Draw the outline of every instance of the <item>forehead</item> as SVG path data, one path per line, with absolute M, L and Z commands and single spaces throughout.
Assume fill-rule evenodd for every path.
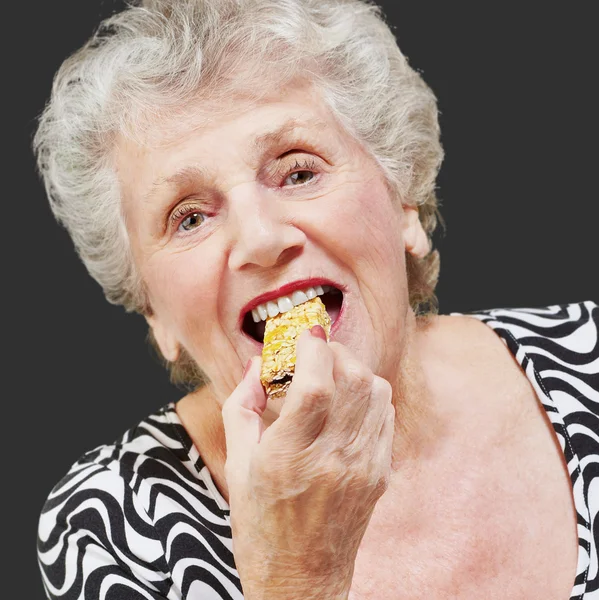
M 332 151 L 347 141 L 347 135 L 317 92 L 312 87 L 296 86 L 269 96 L 257 102 L 238 97 L 232 99 L 225 105 L 216 106 L 198 101 L 175 111 L 145 120 L 144 127 L 118 139 L 115 153 L 116 165 L 125 196 L 129 196 L 131 191 L 149 193 L 155 185 L 168 180 L 187 166 L 213 171 L 224 162 L 234 164 L 237 159 L 249 167 L 256 167 L 261 158 L 268 150 L 295 138 L 320 141 Z

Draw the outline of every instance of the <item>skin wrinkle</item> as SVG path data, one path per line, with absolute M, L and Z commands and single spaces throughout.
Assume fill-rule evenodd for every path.
M 254 169 L 267 152 L 291 140 L 295 140 L 299 145 L 304 142 L 303 136 L 310 130 L 310 136 L 318 141 L 334 156 L 334 152 L 324 140 L 325 134 L 320 132 L 319 127 L 325 132 L 330 131 L 325 121 L 319 119 L 309 120 L 304 124 L 300 118 L 291 118 L 275 131 L 263 134 L 251 142 L 249 154 L 244 158 L 244 162 L 250 169 Z M 150 205 L 162 192 L 166 193 L 170 186 L 173 190 L 174 195 L 179 189 L 190 185 L 197 189 L 215 187 L 217 178 L 210 175 L 210 171 L 194 164 L 181 168 L 171 175 L 158 177 L 150 186 L 148 190 L 142 193 L 142 199 Z M 192 132 L 186 134 L 190 138 L 196 135 L 198 128 L 194 128 Z M 182 143 L 179 138 L 171 144 Z

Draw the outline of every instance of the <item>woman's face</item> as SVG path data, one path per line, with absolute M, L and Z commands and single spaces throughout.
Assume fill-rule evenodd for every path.
M 422 233 L 415 211 L 394 205 L 379 167 L 341 127 L 313 90 L 297 86 L 250 109 L 240 101 L 227 107 L 226 114 L 202 107 L 162 121 L 142 143 L 122 139 L 117 147 L 116 161 L 123 193 L 124 210 L 135 261 L 148 290 L 152 314 L 148 319 L 164 355 L 172 362 L 183 346 L 208 376 L 219 401 L 223 402 L 238 384 L 248 359 L 261 352 L 261 345 L 242 330 L 242 309 L 254 298 L 289 283 L 323 277 L 344 292 L 342 311 L 331 338 L 345 345 L 377 374 L 391 380 L 401 356 L 409 310 L 404 253 Z

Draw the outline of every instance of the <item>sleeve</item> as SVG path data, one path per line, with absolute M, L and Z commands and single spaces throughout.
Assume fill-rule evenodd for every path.
M 39 522 L 37 548 L 38 560 L 47 597 L 51 600 L 166 600 L 175 597 L 169 594 L 172 583 L 166 565 L 163 548 L 150 519 L 131 488 L 119 474 L 100 464 L 79 462 L 74 465 L 66 476 L 55 486 L 43 507 Z

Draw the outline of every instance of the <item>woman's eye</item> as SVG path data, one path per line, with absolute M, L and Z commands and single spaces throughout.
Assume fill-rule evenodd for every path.
M 290 168 L 287 169 L 287 174 L 284 181 L 284 184 L 290 186 L 295 186 L 305 184 L 314 179 L 316 175 L 316 165 L 314 159 L 305 159 L 303 160 L 296 160 L 294 165 Z
M 285 182 L 289 180 L 293 182 L 292 185 L 302 184 L 306 183 L 315 177 L 313 172 L 308 170 L 295 171 L 286 177 Z
M 179 230 L 190 231 L 198 227 L 203 222 L 204 218 L 201 212 L 195 211 L 188 214 L 181 222 L 179 226 Z

